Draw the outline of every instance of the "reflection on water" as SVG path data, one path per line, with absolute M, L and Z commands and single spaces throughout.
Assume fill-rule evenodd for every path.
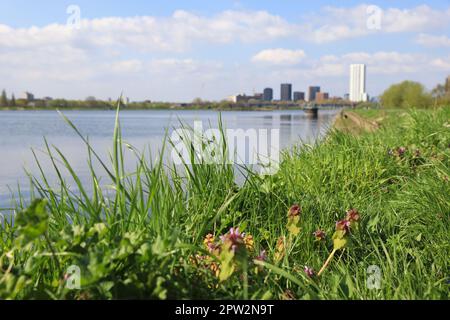
M 29 183 L 24 169 L 34 174 L 39 172 L 31 150 L 34 148 L 44 170 L 48 175 L 49 181 L 55 181 L 55 175 L 51 163 L 45 153 L 44 136 L 53 145 L 57 147 L 64 153 L 74 169 L 84 182 L 88 182 L 87 149 L 73 131 L 55 111 L 1 111 L 0 116 L 0 206 L 9 205 L 10 192 L 9 187 L 13 190 L 17 190 L 17 184 L 20 184 L 22 191 L 27 192 Z M 280 148 L 286 148 L 302 141 L 312 142 L 324 133 L 337 111 L 333 110 L 320 111 L 316 118 L 312 118 L 299 110 L 283 111 L 227 111 L 221 113 L 225 129 L 280 129 Z M 172 130 L 180 127 L 179 121 L 191 126 L 197 120 L 203 121 L 204 128 L 217 126 L 219 113 L 214 111 L 165 111 L 121 111 L 121 119 L 122 133 L 124 140 L 140 150 L 146 150 L 156 157 L 167 130 L 169 137 Z M 106 160 L 111 149 L 115 112 L 111 111 L 67 111 L 66 114 L 90 141 L 98 153 Z M 125 155 L 130 171 L 134 168 L 134 155 L 128 150 Z M 69 179 L 69 173 L 64 173 Z

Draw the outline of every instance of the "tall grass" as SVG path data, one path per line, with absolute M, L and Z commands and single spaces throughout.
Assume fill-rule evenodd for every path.
M 270 177 L 249 173 L 242 187 L 235 183 L 236 167 L 229 164 L 172 166 L 163 163 L 163 156 L 171 142 L 166 142 L 155 162 L 150 154 L 142 154 L 122 141 L 118 111 L 109 162 L 102 159 L 83 135 L 67 117 L 63 117 L 85 143 L 88 153 L 87 165 L 91 173 L 89 187 L 84 185 L 58 147 L 45 143 L 47 155 L 52 162 L 58 181 L 57 188 L 49 183 L 48 173 L 41 170 L 39 176 L 29 175 L 33 190 L 28 201 L 18 192 L 15 205 L 16 219 L 5 220 L 0 230 L 0 298 L 23 299 L 43 298 L 50 299 L 129 298 L 162 299 L 169 298 L 250 299 L 449 299 L 449 188 L 450 107 L 432 111 L 413 111 L 405 114 L 393 113 L 378 131 L 357 136 L 331 131 L 326 139 L 313 145 L 302 145 L 285 153 L 278 173 Z M 223 271 L 226 266 L 221 257 L 215 257 L 205 248 L 203 240 L 208 233 L 217 236 L 227 233 L 232 226 L 253 236 L 254 246 L 247 251 L 244 264 L 237 264 L 230 276 L 221 281 L 212 268 L 216 262 Z M 309 278 L 303 271 L 305 265 L 318 270 L 328 256 L 332 246 L 331 236 L 337 222 L 350 208 L 356 208 L 362 217 L 360 230 L 352 235 L 351 245 L 338 253 L 322 276 Z M 288 209 L 294 204 L 301 205 L 300 234 L 292 235 L 286 227 Z M 73 264 L 81 268 L 81 290 L 67 289 L 66 269 Z M 379 267 L 381 274 L 380 289 L 372 289 L 366 284 L 370 275 L 366 269 L 372 265 Z M 126 172 L 124 162 L 124 148 L 132 149 L 137 159 L 135 171 Z M 312 233 L 318 229 L 325 230 L 325 241 L 316 241 Z M 252 261 L 262 249 L 268 253 L 265 261 Z M 112 183 L 105 187 L 101 183 L 101 176 L 107 176 Z M 406 147 L 405 153 L 397 153 L 398 147 Z M 100 164 L 102 172 L 95 171 L 96 164 Z

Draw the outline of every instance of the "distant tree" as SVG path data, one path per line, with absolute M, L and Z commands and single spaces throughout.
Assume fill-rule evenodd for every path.
M 16 101 L 15 96 L 16 95 L 12 94 L 10 102 L 10 106 L 15 107 L 16 105 Z
M 199 97 L 195 98 L 192 102 L 194 104 L 202 104 L 203 102 L 204 101 L 200 98 Z
M 442 84 L 438 84 L 431 92 L 432 97 L 435 98 L 440 98 L 445 96 L 446 94 L 446 89 L 444 85 Z
M 432 98 L 430 94 L 426 92 L 425 87 L 421 84 L 417 82 L 409 81 L 404 81 L 404 82 L 390 86 L 382 95 L 381 98 L 382 106 L 385 108 L 425 108 L 431 106 L 432 102 Z
M 0 106 L 5 107 L 9 106 L 8 105 L 8 101 L 7 97 L 6 92 L 5 90 L 2 90 L 2 93 L 0 97 Z

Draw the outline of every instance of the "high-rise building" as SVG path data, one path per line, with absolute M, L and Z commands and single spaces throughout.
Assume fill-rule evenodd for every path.
M 286 84 L 281 84 L 281 101 L 292 101 L 292 84 L 290 84 L 284 83 Z
M 35 98 L 33 94 L 29 92 L 24 92 L 21 97 L 21 99 L 23 99 L 29 102 L 33 102 Z
M 305 93 L 303 92 L 299 92 L 297 91 L 293 93 L 293 100 L 296 101 L 304 101 L 305 99 Z
M 316 94 L 316 98 L 315 100 L 319 102 L 326 101 L 324 100 L 329 100 L 329 93 L 323 92 L 319 92 Z
M 273 99 L 273 89 L 271 88 L 265 88 L 263 92 L 263 100 L 266 101 L 272 101 Z
M 368 100 L 368 96 L 366 92 L 366 66 L 363 64 L 352 64 L 350 67 L 350 101 L 355 102 L 364 102 Z
M 310 86 L 308 92 L 309 101 L 314 101 L 316 100 L 316 96 L 320 91 L 320 86 Z

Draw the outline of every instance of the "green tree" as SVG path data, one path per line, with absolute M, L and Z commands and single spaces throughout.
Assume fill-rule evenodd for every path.
M 446 89 L 444 85 L 442 84 L 438 84 L 431 92 L 433 98 L 440 98 L 445 96 L 446 94 Z
M 15 107 L 16 105 L 16 101 L 15 96 L 16 95 L 12 94 L 10 102 L 10 106 Z
M 9 106 L 8 105 L 8 101 L 7 97 L 6 92 L 5 90 L 2 90 L 2 93 L 0 97 L 0 106 L 5 107 Z
M 390 86 L 382 95 L 381 98 L 382 106 L 385 108 L 424 108 L 428 107 L 432 105 L 432 99 L 431 94 L 427 93 L 423 85 L 417 82 L 409 81 L 404 81 L 404 82 Z

